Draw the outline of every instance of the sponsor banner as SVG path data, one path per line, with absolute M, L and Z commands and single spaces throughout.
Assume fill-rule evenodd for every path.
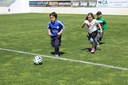
M 122 8 L 127 8 L 128 6 L 128 0 L 97 0 L 97 7 L 108 7 L 112 8 L 110 7 L 115 8 L 115 7 Z
M 32 7 L 71 7 L 71 1 L 29 1 L 29 6 Z
M 128 7 L 128 0 L 108 0 L 108 7 Z
M 32 7 L 108 7 L 112 8 L 110 7 L 115 8 L 115 7 L 122 8 L 128 8 L 128 0 L 47 0 L 49 1 L 46 0 L 44 1 L 29 1 L 29 6 Z
M 97 1 L 98 0 L 71 0 L 72 6 L 73 7 L 96 7 Z
M 29 6 L 32 7 L 47 7 L 48 5 L 48 1 L 29 1 Z
M 56 1 L 49 1 L 48 4 L 50 7 L 58 7 L 58 2 Z
M 97 0 L 97 7 L 108 7 L 108 1 L 106 0 Z
M 43 1 L 29 1 L 29 6 L 32 7 L 96 7 L 97 1 L 98 0 L 68 0 L 70 1 L 66 0 L 62 0 L 64 1 L 60 0 L 54 0 L 56 1 L 52 0 L 45 1 L 47 0 Z
M 58 4 L 59 7 L 71 7 L 71 1 L 59 1 Z

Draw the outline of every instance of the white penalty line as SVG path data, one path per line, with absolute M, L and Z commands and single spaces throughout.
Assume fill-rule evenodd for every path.
M 36 56 L 37 55 L 48 58 L 56 59 L 65 61 L 69 61 L 79 63 L 87 64 L 97 66 L 105 67 L 114 69 L 123 70 L 128 70 L 128 68 L 118 67 L 110 65 L 103 64 L 90 62 L 86 61 L 77 60 L 65 58 L 59 58 L 61 57 L 58 58 L 50 56 L 39 54 L 28 52 L 21 51 L 8 49 L 2 48 L 0 48 L 0 50 L 11 52 L 23 54 L 27 54 Z

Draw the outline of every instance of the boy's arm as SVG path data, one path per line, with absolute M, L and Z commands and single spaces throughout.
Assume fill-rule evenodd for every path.
M 58 36 L 62 35 L 63 31 L 63 29 L 61 29 L 61 30 L 58 34 Z
M 63 32 L 65 28 L 64 24 L 61 22 L 60 21 L 60 25 L 59 25 L 61 29 L 61 31 L 57 34 L 58 36 L 62 35 Z
M 101 26 L 98 22 L 99 29 L 100 27 L 100 31 L 102 34 L 103 31 Z
M 107 28 L 107 24 L 105 20 L 103 21 L 104 23 L 104 25 L 103 26 L 105 31 Z
M 51 36 L 51 32 L 49 28 L 48 31 L 48 36 Z
M 48 36 L 51 36 L 51 29 L 50 31 L 51 28 L 50 23 L 49 21 L 48 25 L 47 29 L 48 27 Z

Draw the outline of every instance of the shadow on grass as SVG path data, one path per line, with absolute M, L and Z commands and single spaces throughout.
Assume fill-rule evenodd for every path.
M 65 54 L 65 52 L 59 52 L 59 55 L 61 55 Z M 52 55 L 55 55 L 55 52 L 51 52 Z
M 42 62 L 38 64 L 34 63 L 34 65 L 39 66 L 39 65 L 43 65 L 43 62 Z
M 81 50 L 85 50 L 89 52 L 91 51 L 91 48 L 85 48 Z
M 98 44 L 102 45 L 106 43 L 105 42 L 101 42 Z
M 91 52 L 91 48 L 85 48 L 83 49 L 82 50 L 82 51 L 85 50 L 88 52 Z M 101 49 L 97 48 L 96 51 L 99 50 L 97 51 L 101 51 Z

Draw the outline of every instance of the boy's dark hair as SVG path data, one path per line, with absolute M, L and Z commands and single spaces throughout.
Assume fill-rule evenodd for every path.
M 88 16 L 91 15 L 94 20 L 95 18 L 93 14 L 94 13 L 88 13 L 86 17 L 86 20 L 88 20 Z
M 98 15 L 102 15 L 102 13 L 103 12 L 99 11 L 95 14 Z
M 103 12 L 99 11 L 95 14 L 98 15 L 102 15 L 102 13 Z
M 50 16 L 55 16 L 53 17 L 57 18 L 57 13 L 55 12 L 53 12 L 48 15 Z

